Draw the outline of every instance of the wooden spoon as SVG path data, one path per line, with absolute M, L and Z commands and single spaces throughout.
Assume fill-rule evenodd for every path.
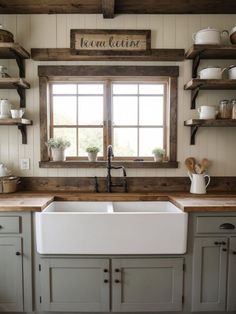
M 196 173 L 195 168 L 196 161 L 195 158 L 191 157 L 187 158 L 186 157 L 185 164 L 188 170 L 192 173 Z
M 205 172 L 208 168 L 210 164 L 210 162 L 207 158 L 203 158 L 205 159 L 202 159 L 201 164 L 201 173 Z

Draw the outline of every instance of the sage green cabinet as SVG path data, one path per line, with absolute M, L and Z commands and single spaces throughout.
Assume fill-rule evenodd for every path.
M 183 258 L 132 258 L 128 259 L 124 258 L 93 258 L 47 257 L 41 258 L 40 265 L 41 289 L 41 310 L 46 311 L 61 311 L 68 312 L 72 311 L 85 312 L 110 312 L 163 311 L 178 311 L 182 309 L 183 275 Z
M 112 259 L 112 309 L 116 312 L 135 312 L 139 311 L 143 312 L 158 311 L 180 311 L 182 307 L 183 279 L 183 258 L 134 258 L 130 259 Z
M 110 287 L 109 268 L 109 259 L 103 259 L 52 258 L 43 258 L 41 261 L 41 293 L 42 311 L 63 311 L 68 312 L 73 311 L 77 311 L 88 312 L 86 311 L 96 312 L 109 311 L 110 307 L 109 296 Z
M 236 237 L 232 237 L 230 238 L 229 253 L 229 259 L 228 278 L 228 285 L 227 304 L 227 310 L 236 312 Z
M 11 237 L 0 237 L 0 312 L 23 312 L 23 275 L 22 271 L 23 267 L 22 258 L 22 247 L 21 238 L 17 237 Z
M 201 238 L 196 238 L 194 241 L 193 264 L 193 275 L 192 298 L 192 311 L 224 311 L 226 308 L 227 284 L 227 272 L 228 250 L 228 237 L 203 237 Z

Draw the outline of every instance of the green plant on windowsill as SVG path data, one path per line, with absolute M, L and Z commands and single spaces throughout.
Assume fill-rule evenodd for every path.
M 163 149 L 159 147 L 155 148 L 152 151 L 152 152 L 154 156 L 154 161 L 157 162 L 162 162 L 165 154 L 165 149 Z
M 97 160 L 97 155 L 100 150 L 97 146 L 90 146 L 86 148 L 86 152 L 88 153 L 88 160 L 91 162 L 96 162 Z
M 66 148 L 70 147 L 71 143 L 67 140 L 60 137 L 56 138 L 50 138 L 46 143 L 47 147 L 50 149 L 51 149 L 52 160 L 55 161 L 64 161 L 65 159 L 65 152 Z

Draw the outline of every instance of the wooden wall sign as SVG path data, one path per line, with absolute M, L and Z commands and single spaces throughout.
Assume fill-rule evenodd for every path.
M 71 48 L 82 51 L 138 51 L 149 51 L 151 48 L 151 30 L 95 30 L 91 29 L 87 30 L 83 29 L 71 29 Z

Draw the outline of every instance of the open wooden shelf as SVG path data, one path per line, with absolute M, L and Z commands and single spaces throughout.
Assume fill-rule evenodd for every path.
M 26 99 L 25 90 L 30 88 L 30 84 L 25 80 L 21 78 L 17 78 L 8 77 L 4 78 L 0 78 L 0 89 L 16 89 L 18 94 L 19 94 L 20 100 L 20 107 L 23 108 L 25 107 L 26 103 Z
M 26 127 L 29 125 L 32 125 L 32 121 L 24 118 L 15 119 L 9 118 L 5 119 L 0 119 L 0 127 L 1 125 L 8 126 L 12 126 L 16 125 L 20 131 L 22 135 L 22 144 L 27 144 L 27 131 Z
M 201 119 L 191 119 L 184 121 L 184 125 L 187 126 L 191 127 L 191 134 L 190 143 L 191 145 L 195 145 L 195 137 L 199 127 L 236 127 L 236 119 L 211 119 L 207 120 Z
M 38 61 L 184 61 L 184 49 L 152 49 L 146 52 L 131 52 L 121 51 L 117 52 L 113 51 L 79 51 L 69 48 L 32 48 L 31 53 L 32 59 Z
M 185 90 L 191 90 L 191 109 L 195 109 L 196 105 L 196 99 L 198 95 L 200 90 L 235 90 L 236 88 L 236 80 L 231 80 L 227 79 L 221 80 L 207 80 L 199 79 L 193 78 L 195 79 L 190 80 L 184 87 Z
M 0 59 L 15 59 L 19 68 L 19 76 L 21 77 L 25 77 L 25 64 L 24 60 L 30 58 L 30 54 L 22 47 L 17 43 L 0 43 Z
M 236 58 L 236 45 L 193 45 L 185 54 L 185 58 L 188 59 L 192 59 L 196 58 L 199 54 L 201 59 L 232 59 Z

